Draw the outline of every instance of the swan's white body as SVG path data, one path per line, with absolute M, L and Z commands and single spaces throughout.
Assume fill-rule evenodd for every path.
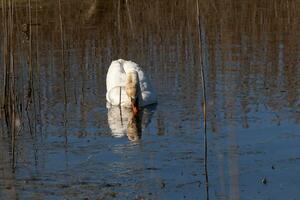
M 125 89 L 127 76 L 126 76 L 129 72 L 136 71 L 138 75 L 139 83 L 138 82 L 139 88 L 137 94 L 139 101 L 139 107 L 141 107 L 156 103 L 157 99 L 156 93 L 150 83 L 148 79 L 140 67 L 135 63 L 131 61 L 128 61 L 121 59 L 112 62 L 108 70 L 106 80 L 107 91 L 106 95 L 106 99 L 108 103 L 107 105 L 108 107 L 113 106 L 132 107 L 131 100 L 126 93 Z

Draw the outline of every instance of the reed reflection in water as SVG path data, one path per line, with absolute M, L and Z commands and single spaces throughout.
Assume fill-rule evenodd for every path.
M 130 198 L 141 197 L 157 199 L 183 198 L 192 199 L 204 197 L 203 154 L 200 64 L 199 37 L 197 27 L 195 1 L 154 1 L 138 0 L 116 1 L 90 0 L 82 2 L 78 0 L 64 1 L 23 1 L 1 0 L 0 60 L 1 126 L 0 187 L 3 198 L 74 198 L 107 198 L 115 195 L 119 198 Z M 299 68 L 300 34 L 300 6 L 298 1 L 211 1 L 202 0 L 198 6 L 203 20 L 202 52 L 207 84 L 208 144 L 208 167 L 210 182 L 210 198 L 215 199 L 277 199 L 298 197 L 299 173 L 299 104 L 300 72 Z M 151 77 L 158 91 L 159 103 L 150 120 L 140 127 L 128 116 L 127 125 L 121 126 L 122 130 L 142 130 L 140 141 L 132 143 L 126 138 L 111 137 L 110 111 L 105 108 L 105 77 L 110 61 L 123 58 L 139 63 Z M 264 185 L 259 181 L 266 176 L 269 184 Z M 138 138 L 139 134 L 133 134 L 131 138 Z

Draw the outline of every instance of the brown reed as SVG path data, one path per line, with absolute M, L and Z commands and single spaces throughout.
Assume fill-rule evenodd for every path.
M 197 14 L 197 19 L 199 38 L 199 44 L 200 56 L 199 54 L 200 64 L 201 77 L 202 87 L 202 100 L 203 112 L 203 116 L 204 122 L 203 120 L 204 126 L 204 163 L 206 192 L 206 199 L 209 199 L 209 188 L 208 169 L 207 163 L 208 159 L 208 155 L 207 136 L 207 124 L 206 99 L 206 94 L 205 75 L 203 57 L 202 38 L 203 33 L 202 32 L 202 17 L 200 16 L 199 7 L 199 0 L 197 0 L 196 4 Z

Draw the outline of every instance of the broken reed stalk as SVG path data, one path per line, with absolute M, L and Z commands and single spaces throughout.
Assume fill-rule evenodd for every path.
M 206 91 L 204 66 L 203 59 L 202 54 L 203 56 L 202 41 L 202 37 L 201 18 L 199 11 L 199 0 L 195 0 L 197 1 L 196 5 L 197 13 L 197 20 L 199 37 L 199 41 L 200 57 L 199 55 L 200 61 L 201 74 L 202 88 L 202 95 L 203 109 L 204 129 L 204 167 L 205 173 L 206 193 L 206 199 L 209 199 L 209 189 L 208 170 L 207 165 L 208 157 L 207 152 L 208 154 L 207 143 L 207 123 L 206 100 Z
M 123 127 L 122 113 L 121 99 L 121 94 L 122 88 L 120 85 L 119 96 L 119 108 L 120 112 L 121 124 Z

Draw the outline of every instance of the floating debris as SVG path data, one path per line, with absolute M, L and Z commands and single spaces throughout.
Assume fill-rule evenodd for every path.
M 161 181 L 160 186 L 161 189 L 165 188 L 166 185 L 164 181 Z
M 264 184 L 267 184 L 267 179 L 265 177 L 260 181 Z
M 275 168 L 272 164 L 272 167 L 271 167 L 274 171 Z

